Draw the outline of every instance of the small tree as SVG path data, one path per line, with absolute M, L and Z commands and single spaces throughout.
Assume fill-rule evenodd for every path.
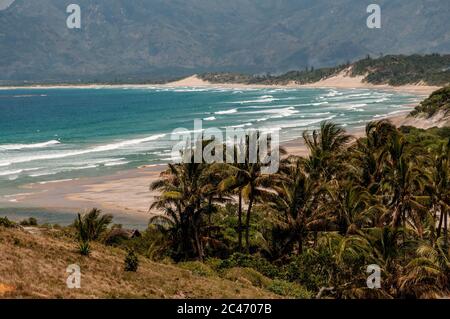
M 90 241 L 97 240 L 106 230 L 108 226 L 112 221 L 113 217 L 110 215 L 101 215 L 101 210 L 95 208 L 91 210 L 91 211 L 84 215 L 78 214 L 77 218 L 74 223 L 74 226 L 77 232 L 77 237 L 79 244 L 79 250 L 81 254 L 87 256 L 90 252 Z
M 132 248 L 126 250 L 128 251 L 126 258 L 125 256 L 124 265 L 124 270 L 127 272 L 136 272 L 138 268 L 139 264 L 139 261 L 137 256 L 135 253 L 134 249 L 130 249 Z

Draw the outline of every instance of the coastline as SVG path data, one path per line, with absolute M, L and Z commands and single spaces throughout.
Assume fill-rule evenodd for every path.
M 403 92 L 412 93 L 420 95 L 428 95 L 440 88 L 439 86 L 417 85 L 405 85 L 401 86 L 381 85 L 374 85 L 363 81 L 364 77 L 362 76 L 351 77 L 345 74 L 345 72 L 341 72 L 340 74 L 314 83 L 304 84 L 300 84 L 293 82 L 283 85 L 263 85 L 253 84 L 231 83 L 211 83 L 203 80 L 196 75 L 193 75 L 184 79 L 166 84 L 163 86 L 170 87 L 199 87 L 222 88 L 260 88 L 289 88 L 293 89 L 310 88 L 345 89 L 370 89 L 389 90 L 399 92 Z
M 0 206 L 8 205 L 11 209 L 18 208 L 23 209 L 41 207 L 46 211 L 72 213 L 75 219 L 75 214 L 95 207 L 113 215 L 126 224 L 145 226 L 151 216 L 159 212 L 149 212 L 149 208 L 157 193 L 149 190 L 149 185 L 160 177 L 160 173 L 168 166 L 164 164 L 156 165 L 142 166 L 138 168 L 120 171 L 113 174 L 97 177 L 84 177 L 72 180 L 64 180 L 45 183 L 27 184 L 20 188 L 25 192 L 21 195 L 9 196 L 7 200 L 0 199 Z M 298 138 L 287 142 L 282 145 L 287 151 L 289 155 L 308 156 L 308 151 L 302 139 Z M 408 113 L 388 117 L 395 125 L 400 126 L 406 119 Z M 364 128 L 347 131 L 356 139 L 364 135 Z
M 201 88 L 236 89 L 262 89 L 266 88 L 273 89 L 279 89 L 288 88 L 292 89 L 313 88 L 355 89 L 373 89 L 412 93 L 420 95 L 428 95 L 440 88 L 439 86 L 417 85 L 405 85 L 401 86 L 381 85 L 374 85 L 363 81 L 364 77 L 362 76 L 351 77 L 342 72 L 340 74 L 314 83 L 300 84 L 293 82 L 283 85 L 266 85 L 254 84 L 232 83 L 213 83 L 205 81 L 200 78 L 196 74 L 177 81 L 169 82 L 165 84 L 85 84 L 75 85 L 71 84 L 51 85 L 10 86 L 0 86 L 0 90 L 41 89 L 122 89 L 126 88 L 133 89 L 170 88 L 190 87 Z
M 125 219 L 135 220 L 145 226 L 152 214 L 158 213 L 148 211 L 152 201 L 157 194 L 149 191 L 149 185 L 157 179 L 167 165 L 154 165 L 116 172 L 115 174 L 98 177 L 84 177 L 74 180 L 59 181 L 43 184 L 31 184 L 21 187 L 25 194 L 0 200 L 0 205 L 16 208 L 25 208 L 43 207 L 47 210 L 74 213 L 95 207 L 102 209 L 106 212 Z M 437 87 L 425 86 L 404 86 L 400 87 L 384 86 L 376 86 L 364 83 L 358 77 L 352 78 L 341 75 L 312 84 L 304 85 L 295 84 L 266 86 L 262 85 L 228 84 L 214 84 L 204 81 L 195 75 L 182 80 L 162 85 L 91 85 L 69 86 L 34 86 L 26 88 L 39 89 L 84 88 L 88 89 L 107 88 L 128 88 L 185 87 L 236 88 L 300 88 L 373 89 L 392 90 L 404 92 L 411 92 L 418 95 L 426 95 L 434 91 Z M 404 113 L 383 117 L 390 120 L 398 127 L 404 124 L 427 128 L 427 119 L 414 119 L 414 123 L 408 123 L 409 110 Z M 307 156 L 308 152 L 301 138 L 282 143 L 290 155 Z M 364 135 L 364 128 L 348 130 L 348 133 L 358 138 Z M 25 89 L 25 87 L 8 87 L 12 89 Z M 9 88 L 0 86 L 1 91 Z

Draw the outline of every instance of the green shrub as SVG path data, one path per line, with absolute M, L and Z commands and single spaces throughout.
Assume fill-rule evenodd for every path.
M 135 252 L 152 260 L 159 262 L 168 257 L 169 253 L 169 242 L 166 237 L 164 233 L 159 230 L 153 225 L 149 225 L 147 229 L 140 234 L 142 235 L 137 237 L 131 238 L 126 238 L 125 233 L 120 230 L 120 228 L 114 228 L 113 231 L 115 231 L 117 236 L 108 236 L 107 243 L 117 246 L 126 248 L 128 247 L 132 248 Z
M 91 251 L 91 249 L 89 241 L 80 241 L 79 244 L 79 251 L 81 255 L 85 256 L 89 256 Z
M 0 217 L 0 226 L 2 226 L 6 228 L 12 228 L 16 226 L 16 224 L 8 219 L 7 217 Z
M 301 256 L 292 257 L 292 261 L 283 267 L 283 273 L 282 278 L 290 282 L 295 282 L 305 286 L 308 289 L 312 291 L 318 291 L 323 286 L 328 286 L 328 278 L 335 267 L 335 263 L 332 255 L 328 252 L 319 248 L 318 251 L 308 250 L 304 252 Z
M 216 273 L 207 265 L 198 261 L 192 261 L 190 262 L 183 262 L 178 264 L 178 268 L 179 267 L 183 269 L 191 271 L 192 273 L 196 275 L 205 277 L 212 276 Z
M 293 283 L 283 280 L 273 280 L 266 289 L 278 295 L 300 299 L 309 299 L 312 297 L 312 293 L 307 290 L 303 287 L 295 283 Z
M 125 258 L 124 263 L 124 270 L 127 272 L 136 272 L 138 268 L 139 264 L 139 261 L 137 256 L 134 250 L 132 249 L 128 249 L 128 252 Z
M 216 258 L 208 258 L 205 260 L 205 264 L 209 266 L 211 269 L 215 271 L 219 271 L 222 263 L 222 259 Z
M 250 255 L 246 255 L 241 253 L 236 253 L 231 255 L 229 259 L 223 260 L 220 266 L 221 269 L 227 269 L 235 267 L 246 268 L 251 268 L 266 276 L 270 278 L 277 278 L 280 274 L 279 268 L 275 266 L 265 259 L 259 256 Z
M 129 234 L 126 230 L 119 227 L 113 227 L 108 233 L 105 237 L 104 241 L 106 245 L 113 246 L 118 246 L 129 240 Z
M 245 283 L 249 283 L 255 287 L 266 288 L 270 286 L 273 281 L 255 270 L 251 268 L 243 268 L 235 267 L 226 271 L 224 278 L 234 281 L 237 281 Z
M 21 221 L 20 224 L 22 226 L 37 226 L 38 224 L 36 219 L 32 217 L 29 218 Z

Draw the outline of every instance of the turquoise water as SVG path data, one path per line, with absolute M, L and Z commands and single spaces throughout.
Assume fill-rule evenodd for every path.
M 350 129 L 362 127 L 369 121 L 408 110 L 408 105 L 419 101 L 420 97 L 407 94 L 374 90 L 290 89 L 216 89 L 164 88 L 155 87 L 147 89 L 38 89 L 0 90 L 0 197 L 20 193 L 19 186 L 31 183 L 41 183 L 106 174 L 143 165 L 165 163 L 170 161 L 170 153 L 173 143 L 170 139 L 171 130 L 182 127 L 193 131 L 193 119 L 204 119 L 203 127 L 217 127 L 222 129 L 230 126 L 252 128 L 281 128 L 281 140 L 286 141 L 300 137 L 304 130 L 317 128 L 322 120 L 331 120 Z

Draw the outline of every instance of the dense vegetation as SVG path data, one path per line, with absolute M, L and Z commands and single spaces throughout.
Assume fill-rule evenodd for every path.
M 125 276 L 123 280 L 133 279 L 133 285 L 142 286 L 138 276 L 154 276 L 155 261 L 173 265 L 199 277 L 229 285 L 230 280 L 241 284 L 251 294 L 271 294 L 293 298 L 427 298 L 449 297 L 450 292 L 450 258 L 448 220 L 450 209 L 450 128 L 434 128 L 427 131 L 410 127 L 395 128 L 389 121 L 371 122 L 366 126 L 366 136 L 355 141 L 340 127 L 325 121 L 319 130 L 303 134 L 310 153 L 309 157 L 284 156 L 278 174 L 261 175 L 261 163 L 225 164 L 172 164 L 150 188 L 162 191 L 152 207 L 164 212 L 151 218 L 148 228 L 140 234 L 112 224 L 112 217 L 95 209 L 78 217 L 70 228 L 51 228 L 53 238 L 70 238 L 72 243 L 77 243 L 82 265 L 100 261 L 100 255 L 110 259 L 108 266 L 122 271 L 114 276 Z M 367 288 L 367 266 L 376 264 L 381 268 L 381 289 Z M 0 229 L 21 227 L 5 218 L 0 218 Z M 121 264 L 117 269 L 117 258 L 107 257 L 107 246 L 113 246 Z M 19 223 L 28 227 L 37 223 L 34 219 Z M 14 239 L 10 244 L 22 247 L 23 235 L 20 240 Z M 74 251 L 67 244 L 58 242 L 64 249 Z M 134 290 L 126 292 L 136 296 L 140 293 Z M 3 238 L 0 243 L 8 244 L 11 240 Z
M 389 55 L 376 58 L 368 57 L 351 64 L 349 63 L 332 68 L 307 69 L 303 71 L 293 71 L 277 76 L 270 75 L 262 76 L 251 76 L 239 74 L 222 73 L 209 73 L 199 76 L 203 79 L 215 83 L 235 83 L 258 84 L 274 84 L 283 85 L 292 82 L 299 84 L 313 83 L 335 75 L 351 66 L 350 76 L 364 76 L 366 82 L 374 84 L 387 84 L 395 86 L 420 83 L 430 85 L 446 85 L 450 83 L 450 55 L 430 54 L 432 55 L 412 55 L 408 56 L 400 55 Z
M 301 84 L 313 83 L 337 74 L 349 66 L 349 64 L 341 65 L 331 68 L 322 68 L 318 69 L 310 68 L 300 71 L 291 71 L 278 76 L 268 75 L 260 75 L 252 76 L 243 74 L 227 73 L 206 73 L 199 76 L 204 80 L 213 83 L 232 83 L 251 84 L 274 85 L 286 85 L 293 82 Z
M 161 191 L 161 195 L 152 206 L 166 212 L 151 219 L 149 231 L 155 239 L 151 250 L 162 256 L 170 256 L 174 261 L 198 260 L 218 271 L 235 267 L 249 268 L 273 280 L 278 280 L 286 284 L 297 284 L 307 291 L 304 295 L 341 298 L 397 298 L 416 297 L 421 298 L 445 296 L 449 294 L 450 258 L 448 235 L 448 216 L 450 205 L 449 129 L 434 129 L 427 131 L 406 127 L 399 130 L 387 121 L 368 123 L 365 137 L 349 145 L 351 137 L 334 123 L 324 122 L 319 131 L 303 134 L 311 155 L 306 158 L 291 156 L 284 158 L 279 173 L 269 176 L 260 174 L 260 164 L 187 164 L 171 165 L 151 187 Z M 382 289 L 371 290 L 366 287 L 366 267 L 372 263 L 382 268 Z
M 400 55 L 389 55 L 375 59 L 367 58 L 359 61 L 353 64 L 352 75 L 362 75 L 366 76 L 366 81 L 375 84 L 389 84 L 395 86 L 409 84 L 423 83 L 430 85 L 445 85 L 450 83 L 450 55 L 430 54 L 432 55 L 412 55 L 408 56 Z
M 306 157 L 290 156 L 284 151 L 278 174 L 261 175 L 261 163 L 249 163 L 247 151 L 243 164 L 171 164 L 150 187 L 160 193 L 150 208 L 158 213 L 151 218 L 147 229 L 141 233 L 125 229 L 120 225 L 112 225 L 113 218 L 97 209 L 79 215 L 69 228 L 60 228 L 51 236 L 66 237 L 77 244 L 80 258 L 98 260 L 98 249 L 106 253 L 105 246 L 111 246 L 120 250 L 121 271 L 137 276 L 148 271 L 150 261 L 163 262 L 187 270 L 193 275 L 226 282 L 233 281 L 243 284 L 253 295 L 268 294 L 293 298 L 429 298 L 449 297 L 450 292 L 450 253 L 448 221 L 450 210 L 450 127 L 425 130 L 409 127 L 396 128 L 388 120 L 368 123 L 363 138 L 355 140 L 336 124 L 323 122 L 319 130 L 302 134 L 310 155 Z M 449 111 L 449 91 L 449 86 L 435 92 L 415 109 L 415 114 L 425 113 L 430 117 L 439 110 Z M 367 288 L 368 265 L 378 265 L 381 270 L 381 289 Z M 0 218 L 0 230 L 7 228 L 35 228 L 38 222 L 32 217 L 17 224 L 5 218 Z M 20 241 L 12 240 L 13 245 L 20 245 Z
M 450 86 L 448 86 L 431 93 L 430 97 L 421 102 L 415 109 L 412 113 L 413 116 L 421 114 L 425 114 L 426 116 L 431 117 L 440 112 L 444 113 L 446 116 L 450 111 Z

